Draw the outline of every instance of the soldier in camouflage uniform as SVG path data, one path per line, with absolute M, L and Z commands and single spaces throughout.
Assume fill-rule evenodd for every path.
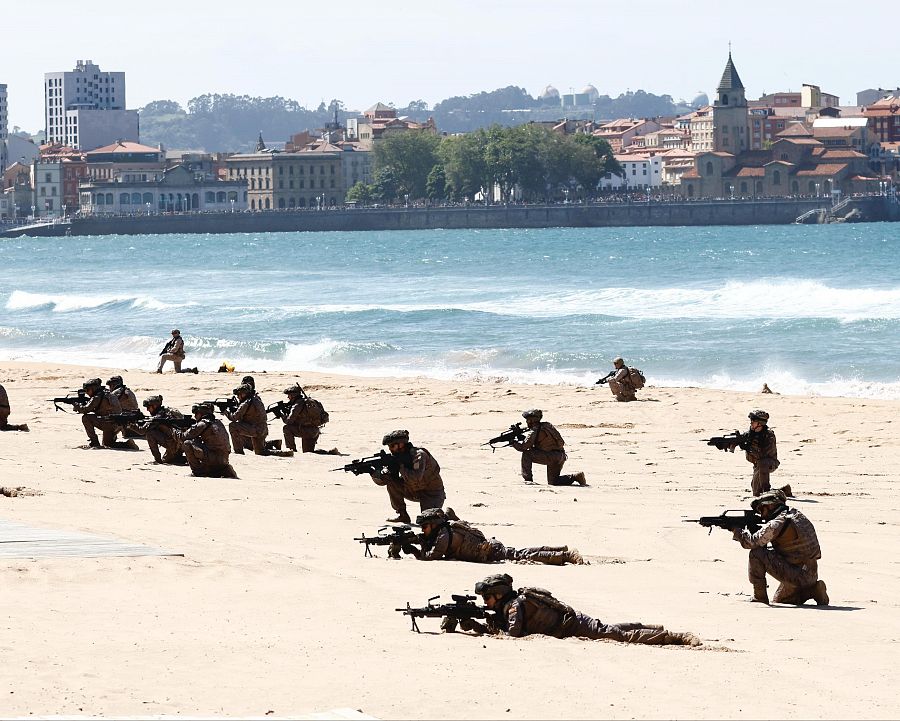
M 160 394 L 149 397 L 143 401 L 143 404 L 151 418 L 146 422 L 146 429 L 143 434 L 147 441 L 149 449 L 156 463 L 175 464 L 183 465 L 185 461 L 182 448 L 182 442 L 176 435 L 172 426 L 165 423 L 165 419 L 183 419 L 182 412 L 162 406 L 163 398 Z M 160 447 L 165 450 L 165 454 L 161 456 Z
M 767 425 L 770 416 L 766 411 L 757 409 L 750 412 L 748 416 L 750 420 L 750 428 L 747 434 L 749 446 L 745 452 L 746 460 L 753 465 L 753 475 L 751 485 L 752 495 L 757 496 L 770 490 L 770 474 L 776 470 L 780 465 L 777 455 L 777 443 L 775 434 Z M 787 496 L 792 497 L 792 490 L 789 484 L 781 488 Z M 737 445 L 736 441 L 728 448 L 733 452 Z
M 422 548 L 420 552 L 413 547 L 413 555 L 420 560 L 455 560 L 479 563 L 491 563 L 509 560 L 514 562 L 556 565 L 573 564 L 583 564 L 584 560 L 579 552 L 566 546 L 549 547 L 545 546 L 518 549 L 506 546 L 494 539 L 487 540 L 482 532 L 461 520 L 452 520 L 440 507 L 424 510 L 415 521 L 421 527 Z
M 442 507 L 446 498 L 439 465 L 426 448 L 416 447 L 409 442 L 409 432 L 405 430 L 395 430 L 385 435 L 382 442 L 398 462 L 399 471 L 395 472 L 386 466 L 379 474 L 371 473 L 370 476 L 377 485 L 386 486 L 392 508 L 397 512 L 397 516 L 387 520 L 391 522 L 410 523 L 411 520 L 406 508 L 405 500 L 418 502 L 421 510 Z
M 318 408 L 309 403 L 308 399 L 299 383 L 295 384 L 285 389 L 284 393 L 288 396 L 290 407 L 284 418 L 283 434 L 286 448 L 296 452 L 296 438 L 301 438 L 302 453 L 314 452 L 320 433 Z
M 4 387 L 0 384 L 0 431 L 22 431 L 29 432 L 29 427 L 25 424 L 14 425 L 7 422 L 11 411 L 8 396 Z
M 613 360 L 614 370 L 608 377 L 608 385 L 616 400 L 622 402 L 636 401 L 636 391 L 632 382 L 630 372 L 622 357 L 617 357 Z
M 571 485 L 575 483 L 586 486 L 586 479 L 583 472 L 561 475 L 561 471 L 567 459 L 564 449 L 564 441 L 560 433 L 552 424 L 542 421 L 542 411 L 538 409 L 530 409 L 522 413 L 528 428 L 524 441 L 511 440 L 510 444 L 521 453 L 521 474 L 526 483 L 533 483 L 532 465 L 536 463 L 547 466 L 547 480 L 549 485 Z
M 614 624 L 607 624 L 577 611 L 556 599 L 550 592 L 540 588 L 522 588 L 514 591 L 512 577 L 507 574 L 495 574 L 475 584 L 475 592 L 482 596 L 489 611 L 485 624 L 464 618 L 457 623 L 462 630 L 520 637 L 533 634 L 541 634 L 559 638 L 576 637 L 655 645 L 684 645 L 697 646 L 702 643 L 694 634 L 669 631 L 659 625 L 649 625 L 638 622 Z M 446 631 L 455 631 L 455 619 L 445 618 L 441 628 Z
M 250 440 L 254 453 L 258 455 L 267 455 L 266 444 L 265 440 L 268 433 L 266 410 L 262 400 L 253 388 L 246 384 L 242 384 L 232 391 L 239 403 L 236 409 L 232 412 L 225 411 L 225 416 L 230 420 L 229 431 L 232 441 L 234 454 L 244 454 L 244 448 L 245 438 Z
M 106 383 L 110 393 L 118 399 L 122 413 L 133 412 L 137 413 L 141 411 L 134 393 L 125 385 L 121 376 L 116 375 L 109 378 Z
M 121 407 L 117 398 L 103 388 L 103 384 L 98 377 L 84 382 L 82 387 L 88 397 L 87 403 L 81 404 L 74 404 L 73 411 L 83 414 L 82 422 L 88 437 L 90 448 L 101 448 L 97 435 L 97 429 L 102 430 L 103 446 L 109 448 L 117 447 L 116 438 L 119 426 L 116 422 L 107 420 L 99 420 L 100 417 L 121 413 Z M 136 448 L 136 444 L 131 440 L 131 445 Z
M 781 582 L 772 600 L 776 603 L 802 605 L 809 600 L 814 600 L 818 606 L 829 605 L 826 583 L 818 578 L 817 562 L 822 556 L 814 526 L 800 511 L 787 507 L 785 494 L 780 490 L 771 490 L 752 500 L 751 506 L 766 523 L 753 534 L 747 529 L 738 529 L 733 532 L 734 540 L 750 551 L 748 573 L 754 592 L 753 602 L 768 604 L 766 573 Z
M 193 475 L 195 476 L 237 478 L 235 471 L 229 462 L 230 448 L 228 432 L 221 421 L 214 416 L 214 404 L 207 402 L 192 405 L 195 424 L 186 430 L 173 429 L 173 436 L 181 442 Z

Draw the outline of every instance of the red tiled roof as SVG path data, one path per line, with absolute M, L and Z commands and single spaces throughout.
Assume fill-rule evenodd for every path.
M 824 163 L 815 166 L 798 169 L 794 174 L 797 176 L 809 177 L 822 176 L 834 176 L 846 169 L 849 165 L 845 164 L 831 163 Z
M 814 129 L 814 134 L 816 138 L 821 137 L 831 138 L 838 137 L 849 137 L 861 129 L 859 128 L 833 127 L 820 127 Z
M 735 177 L 765 177 L 765 169 L 761 167 L 742 167 L 737 169 L 733 169 L 725 175 Z
M 128 141 L 121 141 L 99 148 L 95 149 L 86 153 L 88 155 L 118 153 L 124 154 L 131 153 L 160 153 L 160 148 L 143 145 L 139 143 Z
M 824 159 L 840 159 L 859 158 L 864 159 L 868 157 L 864 154 L 851 149 L 826 149 L 820 156 Z

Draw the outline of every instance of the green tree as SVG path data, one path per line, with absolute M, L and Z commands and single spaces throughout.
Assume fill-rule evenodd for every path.
M 447 195 L 457 201 L 467 198 L 472 198 L 489 187 L 488 170 L 485 152 L 487 143 L 487 131 L 479 130 L 465 135 L 449 136 L 443 139 L 439 148 L 439 154 L 444 171 Z
M 444 200 L 447 196 L 447 185 L 444 167 L 440 162 L 433 167 L 428 176 L 426 184 L 426 191 L 427 197 L 431 200 Z
M 380 169 L 391 171 L 396 179 L 399 193 L 407 194 L 412 198 L 418 199 L 426 197 L 428 176 L 432 169 L 439 161 L 438 155 L 439 137 L 430 132 L 420 131 L 409 131 L 388 136 L 375 145 L 374 156 L 376 172 Z
M 388 167 L 383 167 L 375 170 L 372 187 L 372 196 L 374 200 L 379 200 L 383 202 L 390 203 L 396 199 L 400 192 L 400 186 L 397 178 L 392 169 Z
M 352 186 L 348 191 L 345 200 L 347 203 L 354 202 L 363 205 L 371 203 L 375 194 L 372 186 L 359 181 Z

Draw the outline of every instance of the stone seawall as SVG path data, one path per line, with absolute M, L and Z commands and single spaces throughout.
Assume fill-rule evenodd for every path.
M 204 234 L 312 231 L 340 231 L 589 227 L 746 225 L 791 223 L 808 210 L 830 207 L 830 199 L 786 199 L 785 200 L 612 203 L 584 205 L 514 206 L 422 208 L 343 209 L 166 215 L 76 218 L 69 224 L 31 228 L 18 233 L 36 236 L 69 234 L 77 235 L 197 233 Z M 884 219 L 887 214 L 881 198 L 866 199 L 862 201 L 871 206 L 867 219 Z

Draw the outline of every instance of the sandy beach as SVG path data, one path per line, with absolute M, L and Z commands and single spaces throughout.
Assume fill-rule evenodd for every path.
M 616 403 L 607 389 L 305 374 L 254 373 L 265 403 L 283 399 L 282 388 L 298 379 L 331 413 L 319 448 L 338 448 L 344 457 L 308 454 L 287 458 L 231 456 L 238 480 L 192 478 L 187 468 L 154 465 L 143 441 L 139 451 L 88 450 L 79 415 L 55 412 L 48 399 L 80 386 L 85 378 L 121 373 L 140 400 L 161 391 L 167 404 L 187 412 L 194 401 L 228 395 L 242 374 L 176 374 L 43 364 L 1 363 L 0 378 L 10 397 L 13 423 L 28 422 L 31 433 L 0 433 L 0 485 L 32 488 L 38 495 L 0 498 L 0 519 L 42 528 L 82 531 L 175 551 L 184 557 L 16 559 L 0 563 L 2 605 L 0 714 L 290 716 L 346 706 L 380 718 L 892 718 L 900 706 L 896 675 L 900 565 L 897 561 L 900 449 L 895 426 L 899 402 L 660 388 L 649 385 L 634 403 Z M 579 548 L 591 565 L 556 567 L 387 560 L 383 548 L 367 559 L 353 536 L 374 533 L 391 513 L 386 493 L 367 478 L 330 470 L 379 449 L 384 432 L 407 427 L 414 443 L 428 448 L 440 463 L 450 507 L 489 534 L 512 546 L 568 544 Z M 772 485 L 792 484 L 797 506 L 814 522 L 822 545 L 821 576 L 828 584 L 831 607 L 767 607 L 749 603 L 746 554 L 726 531 L 704 529 L 681 520 L 747 506 L 751 468 L 741 455 L 718 452 L 699 440 L 747 425 L 747 412 L 757 406 L 769 410 L 782 461 Z M 577 609 L 609 622 L 638 620 L 698 634 L 705 644 L 699 648 L 629 646 L 610 642 L 532 637 L 522 640 L 439 634 L 439 620 L 420 620 L 421 635 L 394 608 L 472 590 L 476 581 L 499 570 L 511 573 L 517 586 L 543 586 Z M 589 487 L 548 487 L 538 466 L 535 485 L 522 484 L 515 450 L 480 447 L 531 407 L 540 407 L 567 440 L 567 472 L 585 471 Z M 281 438 L 281 422 L 273 422 L 269 438 Z

